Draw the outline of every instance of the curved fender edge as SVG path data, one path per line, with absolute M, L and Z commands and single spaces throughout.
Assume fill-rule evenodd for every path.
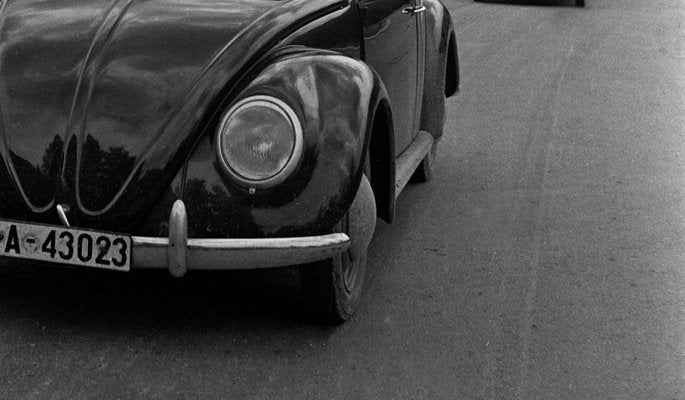
M 449 97 L 456 93 L 459 85 L 459 71 L 456 41 L 452 19 L 447 8 L 437 0 L 425 0 L 426 11 L 426 45 L 425 74 L 421 118 L 421 130 L 430 132 L 438 141 L 443 134 L 445 97 Z

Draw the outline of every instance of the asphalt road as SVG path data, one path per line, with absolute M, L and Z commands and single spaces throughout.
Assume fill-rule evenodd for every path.
M 572 0 L 485 2 L 446 0 L 457 26 L 463 81 L 461 94 L 449 103 L 448 133 L 439 148 L 440 165 L 434 182 L 409 186 L 400 197 L 396 224 L 379 226 L 371 246 L 366 286 L 358 316 L 341 328 L 324 329 L 306 324 L 299 313 L 299 287 L 294 271 L 189 275 L 177 281 L 163 273 L 117 274 L 4 265 L 0 271 L 0 399 L 344 399 L 685 399 L 685 0 L 588 0 L 586 9 L 574 8 Z

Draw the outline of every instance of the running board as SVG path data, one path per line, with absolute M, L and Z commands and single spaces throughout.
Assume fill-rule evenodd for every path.
M 434 142 L 433 136 L 429 133 L 425 131 L 419 131 L 410 145 L 396 160 L 396 173 L 395 194 L 395 198 L 397 198 L 410 179 L 416 169 L 431 149 Z

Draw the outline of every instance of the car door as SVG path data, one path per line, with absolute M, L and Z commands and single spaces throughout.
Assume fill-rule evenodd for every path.
M 425 8 L 422 0 L 359 0 L 359 6 L 362 18 L 364 42 L 364 60 L 381 76 L 389 95 L 393 113 L 393 124 L 395 131 L 395 157 L 408 147 L 418 130 L 422 95 L 425 46 Z

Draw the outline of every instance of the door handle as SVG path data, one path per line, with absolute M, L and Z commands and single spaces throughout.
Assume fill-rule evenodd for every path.
M 425 12 L 426 11 L 426 7 L 422 5 L 421 6 L 417 6 L 409 7 L 405 8 L 402 10 L 403 14 L 408 14 L 412 15 Z

